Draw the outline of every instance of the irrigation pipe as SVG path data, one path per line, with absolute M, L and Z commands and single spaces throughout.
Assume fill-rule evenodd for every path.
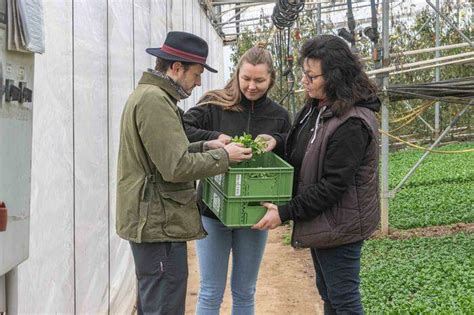
M 420 61 L 406 64 L 402 64 L 394 66 L 379 69 L 366 72 L 369 76 L 378 74 L 389 73 L 395 70 L 401 70 L 405 68 L 410 68 L 424 65 L 438 62 L 447 61 L 454 59 L 457 59 L 470 57 L 474 57 L 474 52 L 466 52 L 468 53 L 463 53 L 459 54 L 436 58 L 429 60 Z M 432 66 L 437 66 L 436 64 Z
M 445 50 L 460 48 L 470 47 L 470 43 L 459 43 L 461 44 L 456 44 L 443 46 L 426 48 L 422 49 L 415 50 L 402 52 L 398 53 L 391 53 L 388 57 L 392 57 L 409 56 L 414 55 L 422 53 L 426 53 Z M 372 60 L 372 57 L 366 57 L 362 58 L 363 61 L 367 61 Z

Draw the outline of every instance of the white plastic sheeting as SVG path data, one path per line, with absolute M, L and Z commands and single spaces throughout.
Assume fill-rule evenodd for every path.
M 185 30 L 201 36 L 208 41 L 210 48 L 209 64 L 219 70 L 219 74 L 203 73 L 203 87 L 194 89 L 193 96 L 181 105 L 184 109 L 192 107 L 205 90 L 222 86 L 223 79 L 222 43 L 196 0 L 44 0 L 45 53 L 35 59 L 35 72 L 32 183 L 30 258 L 9 275 L 8 314 L 40 313 L 85 314 L 130 314 L 135 300 L 135 272 L 128 243 L 118 238 L 115 233 L 115 210 L 116 164 L 119 139 L 119 127 L 122 110 L 128 96 L 136 85 L 143 71 L 154 66 L 154 58 L 144 53 L 146 47 L 160 47 L 169 30 Z
M 37 53 L 44 53 L 44 35 L 42 0 L 21 0 L 17 2 L 18 8 L 20 14 L 22 27 L 25 37 L 26 47 L 29 51 Z

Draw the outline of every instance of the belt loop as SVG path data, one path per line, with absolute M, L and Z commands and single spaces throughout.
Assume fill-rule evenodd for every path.
M 146 200 L 148 190 L 151 188 L 153 188 L 153 186 L 156 182 L 156 176 L 154 175 L 146 175 L 143 189 L 141 197 L 142 202 L 143 201 L 148 201 L 150 200 Z M 154 198 L 154 189 L 152 189 L 152 195 Z

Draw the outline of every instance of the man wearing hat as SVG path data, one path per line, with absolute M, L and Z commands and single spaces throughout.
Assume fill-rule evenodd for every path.
M 225 145 L 217 140 L 189 144 L 183 128 L 181 112 L 177 105 L 177 101 L 189 97 L 194 87 L 201 85 L 201 75 L 205 68 L 212 72 L 218 72 L 206 64 L 208 44 L 198 36 L 183 32 L 169 32 L 162 48 L 150 48 L 145 51 L 157 57 L 155 69 L 144 72 L 134 92 L 130 96 L 122 113 L 117 183 L 117 211 L 116 228 L 119 236 L 129 241 L 132 249 L 138 281 L 138 314 L 184 314 L 188 270 L 186 241 L 203 238 L 205 234 L 195 200 L 194 180 L 225 173 L 230 163 L 251 158 L 251 149 L 244 148 L 234 143 Z

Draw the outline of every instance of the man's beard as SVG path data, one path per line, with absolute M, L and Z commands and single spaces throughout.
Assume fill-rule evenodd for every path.
M 174 82 L 179 86 L 181 90 L 184 94 L 184 96 L 182 93 L 183 98 L 187 98 L 192 95 L 191 94 L 193 89 L 194 88 L 192 88 L 188 90 L 187 90 L 183 88 L 183 84 L 182 80 L 179 79 Z

